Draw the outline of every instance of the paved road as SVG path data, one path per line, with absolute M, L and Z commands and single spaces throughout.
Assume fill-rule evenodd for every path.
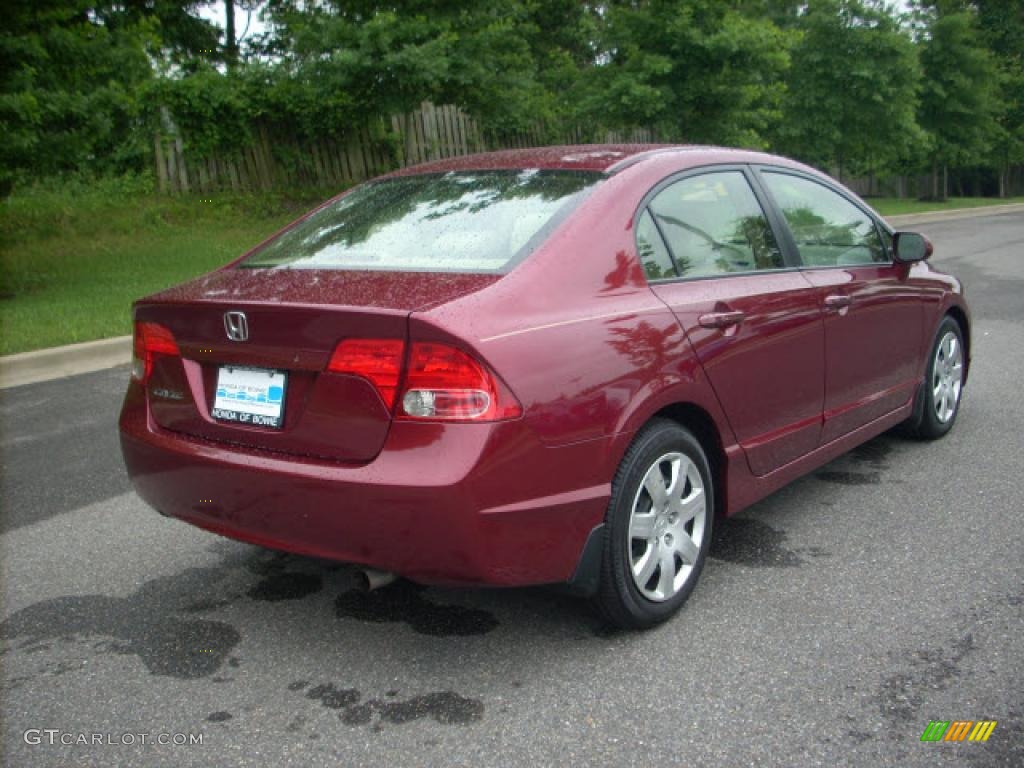
M 929 225 L 937 261 L 964 277 L 976 317 L 976 360 L 956 432 L 936 444 L 919 444 L 884 435 L 723 524 L 699 590 L 676 620 L 648 634 L 609 633 L 578 602 L 547 590 L 422 590 L 400 585 L 365 597 L 355 593 L 349 569 L 230 542 L 155 515 L 132 494 L 120 464 L 113 428 L 127 371 L 119 369 L 2 392 L 2 609 L 0 663 L 3 668 L 2 757 L 9 765 L 200 765 L 465 766 L 1024 765 L 1024 408 L 1024 214 Z M 986 744 L 925 744 L 918 739 L 930 719 L 983 719 L 999 721 Z M 30 728 L 135 738 L 129 746 L 28 744 L 23 733 Z M 141 734 L 202 733 L 202 746 L 140 745 Z

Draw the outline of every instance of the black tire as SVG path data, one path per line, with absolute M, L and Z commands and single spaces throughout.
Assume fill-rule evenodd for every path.
M 924 440 L 933 440 L 941 438 L 953 428 L 959 413 L 963 387 L 963 374 L 965 367 L 963 332 L 956 320 L 946 315 L 938 329 L 929 352 L 928 365 L 925 379 L 918 393 L 918 400 L 915 404 L 914 414 L 903 426 L 902 431 L 909 436 Z M 951 415 L 945 419 L 940 417 L 935 390 L 942 376 L 939 347 L 950 333 L 954 336 L 959 350 L 961 363 L 958 385 L 956 389 Z
M 599 588 L 594 601 L 599 612 L 611 623 L 621 628 L 644 629 L 658 625 L 673 616 L 686 601 L 698 580 L 710 546 L 715 505 L 713 481 L 705 452 L 695 436 L 673 420 L 656 419 L 647 424 L 638 434 L 627 451 L 613 479 L 611 500 L 607 509 Z M 677 453 L 686 457 L 699 474 L 705 503 L 699 542 L 690 540 L 696 546 L 697 554 L 691 565 L 671 554 L 673 570 L 680 574 L 688 568 L 685 580 L 674 594 L 664 599 L 649 599 L 637 585 L 633 573 L 634 539 L 630 533 L 630 524 L 635 500 L 639 505 L 646 491 L 641 492 L 641 486 L 646 476 L 662 458 Z M 662 541 L 660 533 L 653 537 L 649 556 L 653 558 Z M 694 485 L 687 479 L 680 493 L 694 493 Z M 687 530 L 696 532 L 697 518 L 686 524 Z M 653 497 L 649 497 L 647 512 L 653 512 Z

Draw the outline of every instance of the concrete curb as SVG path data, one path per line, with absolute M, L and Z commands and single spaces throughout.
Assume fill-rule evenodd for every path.
M 902 227 L 969 218 L 978 218 L 1024 212 L 1024 204 L 1010 204 L 957 209 L 891 216 L 885 217 L 892 226 L 898 228 Z
M 35 383 L 103 369 L 129 363 L 132 351 L 132 336 L 124 336 L 0 357 L 0 389 Z M 1024 204 L 1002 205 L 886 217 L 887 221 L 896 228 L 968 218 L 992 216 L 1024 212 Z
M 0 390 L 13 387 L 45 381 L 113 367 L 130 362 L 132 353 L 132 336 L 118 337 L 0 357 Z

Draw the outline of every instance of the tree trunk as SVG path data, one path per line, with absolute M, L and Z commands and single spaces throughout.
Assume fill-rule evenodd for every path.
M 1005 153 L 1003 162 L 1000 165 L 998 175 L 998 180 L 999 190 L 998 194 L 1000 198 L 1005 198 L 1007 195 L 1007 184 L 1009 173 L 1008 153 Z
M 225 16 L 225 58 L 230 69 L 238 63 L 238 44 L 236 38 L 235 13 L 234 0 L 224 0 Z
M 411 112 L 405 112 L 403 115 L 403 152 L 404 156 L 402 161 L 403 167 L 413 164 L 416 161 L 412 158 L 413 126 L 413 116 Z
M 939 179 L 938 164 L 937 160 L 933 160 L 932 173 L 932 200 L 939 200 L 938 177 Z
M 943 201 L 947 200 L 949 195 L 948 188 L 948 164 L 943 163 L 943 180 L 942 199 Z

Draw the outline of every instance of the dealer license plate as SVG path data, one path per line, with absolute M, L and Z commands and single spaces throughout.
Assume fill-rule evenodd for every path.
M 286 386 L 286 373 L 282 371 L 229 366 L 219 368 L 215 399 L 211 414 L 217 420 L 249 425 L 280 429 L 283 423 L 283 408 Z

